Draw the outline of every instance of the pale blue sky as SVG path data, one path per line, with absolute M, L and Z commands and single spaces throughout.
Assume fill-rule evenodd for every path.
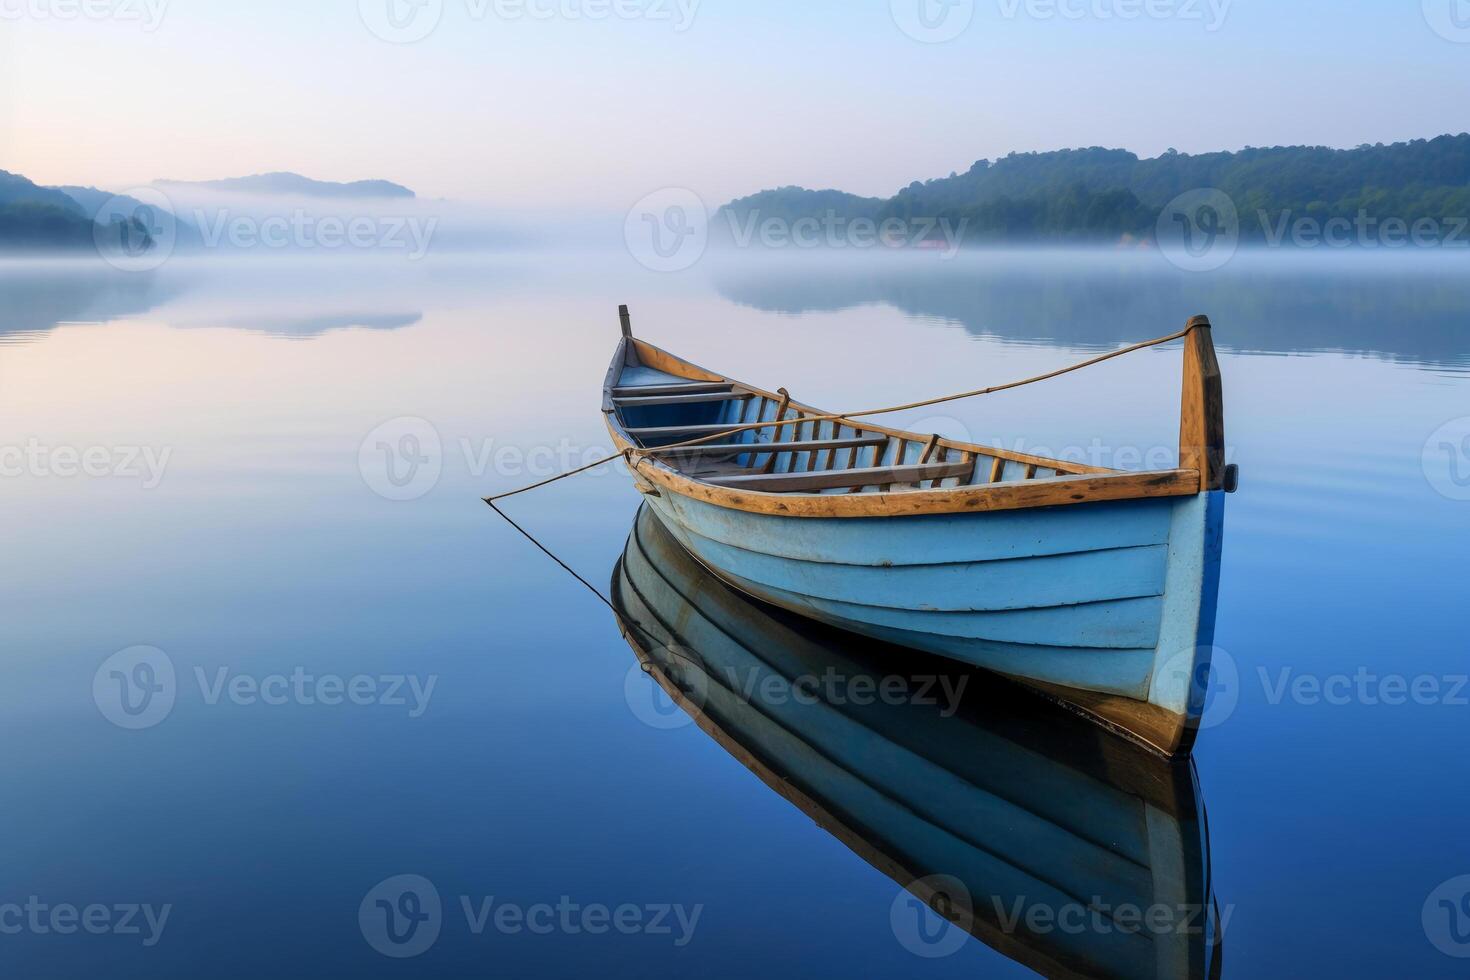
M 434 32 L 412 44 L 387 44 L 366 27 L 358 0 L 93 0 L 116 5 L 107 20 L 63 19 L 56 0 L 0 0 L 0 166 L 47 183 L 94 183 L 119 189 L 160 177 L 196 179 L 288 168 L 326 179 L 388 178 L 425 194 L 531 207 L 559 204 L 621 208 L 658 187 L 688 186 L 714 203 L 764 187 L 792 183 L 887 195 L 912 179 L 943 175 L 1005 152 L 1087 145 L 1121 146 L 1146 155 L 1293 142 L 1344 146 L 1470 130 L 1470 43 L 1459 43 L 1448 12 L 1463 0 L 1424 0 L 1445 12 L 1437 33 L 1419 0 L 975 0 L 971 24 L 948 43 L 922 43 L 903 32 L 891 8 L 939 0 L 699 0 L 688 30 L 677 30 L 680 0 L 615 0 L 631 11 L 669 10 L 670 18 L 534 18 L 516 10 L 578 7 L 578 0 L 513 0 L 497 14 L 494 0 L 445 0 Z M 370 19 L 385 17 L 389 0 L 360 0 Z M 1166 16 L 1116 17 L 1149 3 Z M 398 10 L 413 30 L 424 24 L 406 4 Z

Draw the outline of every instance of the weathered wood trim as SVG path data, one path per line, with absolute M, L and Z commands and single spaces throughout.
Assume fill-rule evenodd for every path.
M 1080 504 L 1099 501 L 1193 495 L 1198 492 L 1199 474 L 1189 469 L 1105 475 L 1069 475 L 1022 482 L 1017 481 L 895 493 L 806 494 L 768 493 L 714 486 L 685 476 L 645 458 L 637 467 L 638 474 L 664 490 L 731 509 L 782 516 L 821 518 L 857 518 L 994 511 Z M 608 416 L 614 445 L 620 452 L 633 447 Z
M 1032 687 L 1037 693 L 1070 711 L 1094 721 L 1151 751 L 1166 758 L 1186 756 L 1191 753 L 1198 731 L 1198 718 L 1191 719 L 1153 704 L 1119 696 L 1081 690 L 1029 679 L 1019 682 Z
M 1194 328 L 1186 337 L 1184 343 L 1180 440 L 1180 467 L 1197 470 L 1202 476 L 1202 490 L 1216 490 L 1224 487 L 1225 445 L 1221 375 L 1213 343 L 1211 325 L 1208 317 L 1196 316 L 1188 324 Z

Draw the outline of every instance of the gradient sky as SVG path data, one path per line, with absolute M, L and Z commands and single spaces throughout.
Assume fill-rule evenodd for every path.
M 366 27 L 356 0 L 86 0 L 120 7 L 110 19 L 61 19 L 66 0 L 0 0 L 0 167 L 45 183 L 87 183 L 119 190 L 160 177 L 200 179 L 290 169 L 325 179 L 387 178 L 423 194 L 512 206 L 575 205 L 620 208 L 666 185 L 691 187 L 715 203 L 762 188 L 792 183 L 878 195 L 1009 152 L 1089 145 L 1122 146 L 1144 155 L 1294 143 L 1348 146 L 1470 130 L 1470 47 L 1435 32 L 1419 0 L 1232 0 L 1217 31 L 1207 29 L 1221 0 L 1151 0 L 1177 12 L 1166 19 L 1102 19 L 1131 0 L 1059 0 L 1082 17 L 1047 16 L 1046 0 L 977 0 L 969 29 L 947 43 L 920 43 L 900 30 L 888 0 L 700 0 L 688 31 L 667 20 L 474 16 L 487 0 L 445 0 L 437 30 L 415 44 L 387 44 Z M 162 18 L 153 32 L 128 16 L 163 3 Z M 521 0 L 542 9 L 579 0 Z M 1423 0 L 1432 9 L 1464 0 Z M 664 0 L 617 0 L 646 7 Z

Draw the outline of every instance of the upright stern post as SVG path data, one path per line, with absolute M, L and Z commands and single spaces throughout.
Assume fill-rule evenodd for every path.
M 1211 324 L 1207 316 L 1196 316 L 1189 321 L 1184 349 L 1180 441 L 1180 468 L 1196 470 L 1200 475 L 1200 492 L 1224 489 L 1226 480 L 1225 443 L 1221 376 L 1212 337 Z

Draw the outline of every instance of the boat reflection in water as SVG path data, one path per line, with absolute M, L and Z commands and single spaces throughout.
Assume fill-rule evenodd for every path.
M 725 585 L 696 562 L 645 506 L 613 577 L 612 594 L 625 636 L 648 672 L 725 749 L 864 859 L 987 945 L 1044 975 L 1070 977 L 1217 977 L 1222 957 L 1220 926 L 1211 887 L 1206 821 L 1192 761 L 1167 762 L 1094 727 L 1008 682 L 943 660 L 897 659 L 882 645 L 758 603 Z M 908 904 L 918 937 L 924 911 L 905 895 L 894 907 L 894 935 L 908 945 L 901 919 Z M 886 671 L 897 662 L 913 668 L 901 676 Z

